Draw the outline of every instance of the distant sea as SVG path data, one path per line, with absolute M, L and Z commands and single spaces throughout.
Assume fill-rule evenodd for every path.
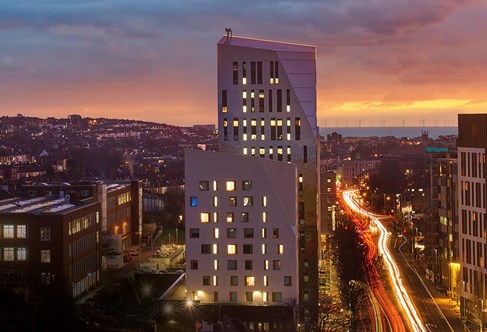
M 443 127 L 336 127 L 320 128 L 320 134 L 326 138 L 326 135 L 336 132 L 340 134 L 344 137 L 366 137 L 379 136 L 377 137 L 393 136 L 398 138 L 405 137 L 413 138 L 422 136 L 422 132 L 427 131 L 430 138 L 436 139 L 442 135 L 458 135 L 458 127 L 449 127 L 445 126 Z

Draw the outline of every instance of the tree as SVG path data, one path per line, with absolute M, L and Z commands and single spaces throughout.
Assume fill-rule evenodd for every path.
M 185 200 L 184 193 L 184 189 L 180 186 L 172 186 L 167 188 L 167 191 L 163 194 L 164 208 L 164 218 L 167 222 L 167 226 L 174 227 L 178 227 L 178 223 L 180 220 L 180 216 L 184 216 L 184 204 Z
M 358 325 L 361 319 L 360 316 L 360 311 L 368 306 L 368 286 L 363 282 L 355 280 L 350 280 L 346 286 L 342 288 L 342 294 L 343 300 L 347 308 L 350 313 L 350 330 L 353 332 L 357 331 Z

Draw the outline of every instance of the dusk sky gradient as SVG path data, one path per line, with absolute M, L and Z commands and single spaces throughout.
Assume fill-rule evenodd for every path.
M 317 45 L 317 60 L 318 124 L 323 127 L 401 125 L 411 126 L 426 125 L 456 125 L 457 113 L 484 113 L 487 109 L 487 1 L 449 0 L 399 0 L 221 1 L 217 0 L 175 1 L 140 0 L 136 1 L 26 1 L 0 1 L 0 115 L 48 116 L 65 117 L 69 114 L 93 117 L 111 117 L 146 120 L 178 125 L 215 123 L 217 116 L 216 65 L 216 44 L 223 34 L 225 27 L 232 27 L 234 35 Z

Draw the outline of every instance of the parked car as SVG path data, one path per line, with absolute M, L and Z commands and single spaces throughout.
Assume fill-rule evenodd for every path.
M 182 274 L 185 272 L 182 270 L 176 270 L 176 272 L 174 273 L 178 274 Z
M 161 269 L 160 268 L 159 273 L 162 274 L 168 273 L 168 270 L 166 269 Z
M 143 266 L 140 268 L 140 272 L 145 273 L 149 273 L 153 274 L 158 272 L 154 269 L 150 267 L 146 266 Z

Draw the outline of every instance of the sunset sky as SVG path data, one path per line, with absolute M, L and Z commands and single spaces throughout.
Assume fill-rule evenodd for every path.
M 154 1 L 150 0 L 124 1 L 105 0 L 61 1 L 0 1 L 0 115 L 52 116 L 65 117 L 70 114 L 94 117 L 111 117 L 146 120 L 179 125 L 216 123 L 216 44 L 223 34 L 225 27 L 232 27 L 234 35 L 286 41 L 316 45 L 318 50 L 318 124 L 323 127 L 400 125 L 413 126 L 426 125 L 456 125 L 457 113 L 487 112 L 487 1 L 449 0 L 349 0 L 271 1 L 255 0 L 239 1 L 195 0 Z

